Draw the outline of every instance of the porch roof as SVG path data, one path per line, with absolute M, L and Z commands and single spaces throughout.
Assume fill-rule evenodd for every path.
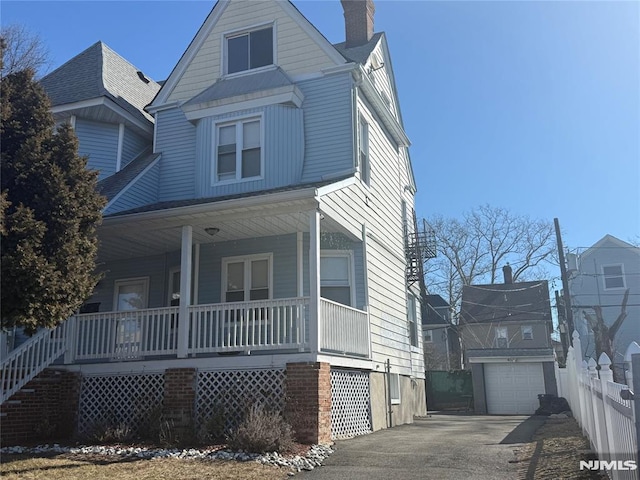
M 318 188 L 337 181 L 309 184 L 258 192 L 220 197 L 169 201 L 106 216 L 98 231 L 100 241 L 99 262 L 105 262 L 161 254 L 181 249 L 181 228 L 185 225 L 193 226 L 193 244 L 209 244 L 240 239 L 282 235 L 309 231 L 310 221 L 309 212 L 320 208 Z M 348 230 L 327 215 L 322 222 L 322 231 L 349 234 Z M 209 228 L 219 229 L 213 234 L 206 232 Z

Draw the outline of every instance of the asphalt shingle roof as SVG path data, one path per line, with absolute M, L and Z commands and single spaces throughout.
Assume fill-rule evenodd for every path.
M 365 44 L 356 47 L 346 48 L 346 42 L 337 43 L 333 45 L 346 60 L 357 63 L 365 64 L 373 51 L 379 40 L 385 32 L 374 33 L 370 41 Z
M 137 118 L 146 122 L 152 122 L 154 118 L 144 111 L 144 107 L 151 102 L 160 88 L 159 84 L 147 77 L 135 67 L 99 40 L 94 44 L 40 80 L 51 101 L 53 106 L 68 104 L 104 96 L 109 98 Z
M 160 155 L 159 153 L 153 154 L 151 147 L 148 147 L 120 171 L 100 181 L 97 186 L 98 191 L 110 201 L 127 185 L 132 181 L 149 165 Z
M 506 284 L 471 285 L 463 286 L 461 310 L 461 323 L 476 323 L 500 321 L 551 321 L 551 314 L 547 280 Z

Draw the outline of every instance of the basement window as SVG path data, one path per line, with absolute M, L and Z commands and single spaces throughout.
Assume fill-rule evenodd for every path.
M 391 403 L 394 404 L 401 404 L 400 385 L 400 375 L 396 373 L 390 373 L 388 376 L 390 383 L 389 388 Z

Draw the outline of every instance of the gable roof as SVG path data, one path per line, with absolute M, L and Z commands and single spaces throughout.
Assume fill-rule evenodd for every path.
M 359 46 L 348 48 L 346 46 L 346 42 L 337 43 L 332 46 L 348 61 L 361 64 L 365 64 L 376 47 L 379 40 L 384 34 L 382 31 L 374 34 L 370 40 L 365 44 Z
M 218 0 L 198 31 L 164 83 L 161 89 L 151 103 L 150 107 L 158 107 L 166 102 L 200 49 L 232 0 Z M 275 2 L 302 28 L 337 65 L 345 63 L 344 59 L 331 44 L 303 14 L 288 0 Z
M 463 286 L 461 310 L 461 322 L 466 324 L 473 323 L 481 323 L 499 321 L 551 321 L 551 314 L 548 287 L 548 281 L 521 282 L 509 284 L 470 285 Z
M 613 235 L 607 234 L 601 239 L 589 248 L 583 252 L 580 256 L 583 258 L 592 254 L 596 252 L 600 248 L 609 243 L 613 243 L 617 247 L 630 249 L 635 251 L 640 254 L 640 248 L 619 239 Z
M 115 52 L 102 42 L 98 41 L 94 44 L 62 65 L 52 72 L 41 79 L 41 83 L 51 100 L 53 107 L 71 104 L 100 97 L 107 97 L 136 118 L 147 123 L 153 123 L 153 117 L 144 111 L 144 107 L 152 100 L 160 89 L 160 85 L 146 76 L 138 69 Z

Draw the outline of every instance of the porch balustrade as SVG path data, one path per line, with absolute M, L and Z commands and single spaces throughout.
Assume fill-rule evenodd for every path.
M 244 302 L 197 305 L 188 306 L 188 355 L 265 350 L 309 351 L 309 335 L 307 331 L 310 314 L 310 301 L 308 297 Z M 172 307 L 84 314 L 77 315 L 67 322 L 69 329 L 65 362 L 108 360 L 133 360 L 152 357 L 175 356 L 178 352 L 179 307 Z M 366 312 L 321 298 L 320 313 L 321 351 L 327 353 L 369 358 L 369 320 Z

